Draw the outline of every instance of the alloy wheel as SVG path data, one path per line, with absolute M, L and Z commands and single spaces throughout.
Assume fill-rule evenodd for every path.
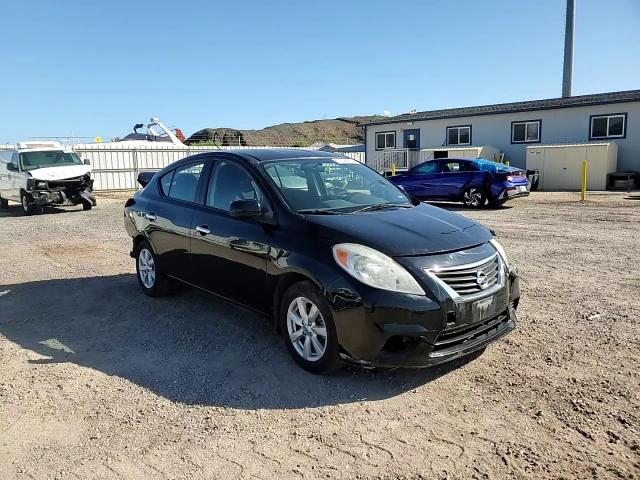
M 328 341 L 327 334 L 327 329 L 322 315 L 318 308 L 312 301 L 305 297 L 298 297 L 293 299 L 289 306 L 287 313 L 287 327 L 290 341 L 298 354 L 305 360 L 312 362 L 320 360 L 323 356 L 326 350 Z
M 144 248 L 140 251 L 138 258 L 138 268 L 140 279 L 143 285 L 148 289 L 152 288 L 155 282 L 156 273 L 155 264 L 152 253 L 148 249 Z
M 481 205 L 482 201 L 482 194 L 479 190 L 474 188 L 469 188 L 471 189 L 466 190 L 463 195 L 463 199 L 465 204 L 473 207 L 477 207 Z

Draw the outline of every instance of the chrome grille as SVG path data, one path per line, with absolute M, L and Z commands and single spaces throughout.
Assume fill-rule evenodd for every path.
M 431 270 L 431 273 L 457 294 L 462 297 L 475 296 L 492 290 L 501 283 L 502 267 L 498 253 L 480 262 L 473 264 Z

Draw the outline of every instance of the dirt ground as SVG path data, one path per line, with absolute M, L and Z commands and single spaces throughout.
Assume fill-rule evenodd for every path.
M 97 479 L 362 478 L 399 479 L 428 478 L 477 479 L 528 478 L 640 478 L 640 199 L 628 194 L 595 194 L 582 206 L 574 193 L 535 193 L 502 209 L 462 212 L 493 228 L 523 277 L 518 329 L 479 356 L 435 369 L 370 372 L 350 368 L 328 377 L 313 376 L 296 367 L 264 319 L 201 293 L 188 289 L 170 298 L 148 299 L 137 290 L 129 239 L 122 228 L 122 196 L 101 197 L 97 208 L 87 213 L 76 208 L 23 218 L 17 205 L 0 215 L 0 479 Z

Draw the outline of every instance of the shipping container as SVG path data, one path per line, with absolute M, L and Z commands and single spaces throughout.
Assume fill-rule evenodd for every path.
M 582 160 L 587 160 L 588 167 L 587 184 L 587 190 L 606 190 L 607 184 L 607 175 L 617 171 L 618 145 L 614 142 L 607 143 L 596 143 L 541 145 L 527 147 L 526 160 L 526 170 L 539 170 L 540 174 L 539 181 L 539 188 L 543 190 L 580 190 L 582 181 Z

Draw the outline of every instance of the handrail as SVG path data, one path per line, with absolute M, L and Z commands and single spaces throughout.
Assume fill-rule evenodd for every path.
M 409 149 L 395 149 L 391 150 L 385 150 L 379 153 L 377 157 L 372 162 L 368 162 L 369 167 L 381 173 L 392 170 L 392 165 L 395 165 L 395 169 L 405 169 L 409 168 L 409 157 L 410 159 Z

